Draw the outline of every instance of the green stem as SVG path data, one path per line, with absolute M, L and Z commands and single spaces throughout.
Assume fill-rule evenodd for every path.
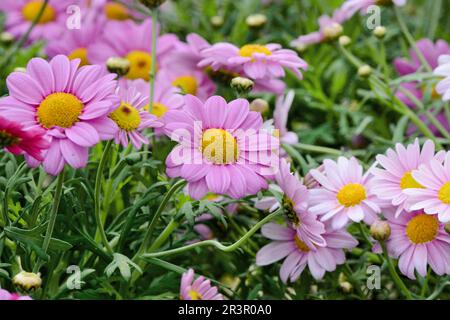
M 143 254 L 141 257 L 146 258 L 159 257 L 176 254 L 182 253 L 196 248 L 208 246 L 213 246 L 220 250 L 224 252 L 231 252 L 237 249 L 244 243 L 265 224 L 271 220 L 278 216 L 284 211 L 280 208 L 274 212 L 270 214 L 260 221 L 254 226 L 244 235 L 240 239 L 234 243 L 228 246 L 223 245 L 223 244 L 215 240 L 207 240 L 199 242 L 182 247 L 165 251 L 160 252 Z
M 97 171 L 95 183 L 94 198 L 94 210 L 95 218 L 97 226 L 97 231 L 100 235 L 102 241 L 108 253 L 112 255 L 114 253 L 108 241 L 104 228 L 102 221 L 101 214 L 101 203 L 100 198 L 102 185 L 103 173 L 106 164 L 112 145 L 112 140 L 107 142 L 107 143 L 103 152 Z
M 411 293 L 401 279 L 396 270 L 388 254 L 387 250 L 386 245 L 384 242 L 380 242 L 380 244 L 382 248 L 384 257 L 385 257 L 392 280 L 393 280 L 397 287 L 407 300 L 413 300 L 412 294 Z
M 338 155 L 342 155 L 342 151 L 336 149 L 325 147 L 313 145 L 306 144 L 300 143 L 298 143 L 292 146 L 301 150 L 319 153 L 330 154 L 340 156 Z
M 46 232 L 42 246 L 43 253 L 47 253 L 48 248 L 50 243 L 56 221 L 56 218 L 58 213 L 60 201 L 62 195 L 64 178 L 64 168 L 58 176 L 56 187 L 53 201 L 52 208 L 48 223 Z M 38 260 L 34 267 L 33 271 L 34 273 L 38 272 L 40 268 L 42 263 L 41 259 Z
M 149 111 L 151 114 L 153 110 L 154 100 L 155 83 L 156 69 L 156 61 L 157 57 L 156 57 L 158 30 L 158 8 L 154 8 L 151 13 L 152 21 L 152 46 L 151 53 L 152 61 L 150 73 L 150 84 L 149 107 Z
M 162 232 L 155 240 L 150 247 L 148 251 L 152 252 L 158 249 L 165 243 L 168 238 L 179 225 L 179 222 L 174 219 L 173 218 Z

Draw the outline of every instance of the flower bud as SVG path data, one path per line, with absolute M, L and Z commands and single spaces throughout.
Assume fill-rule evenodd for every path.
M 224 22 L 224 18 L 221 16 L 215 16 L 211 17 L 210 21 L 211 25 L 217 28 L 221 27 L 222 26 Z
M 362 65 L 358 70 L 358 75 L 362 78 L 367 78 L 371 75 L 372 71 L 372 68 L 368 65 Z
M 262 14 L 251 14 L 253 15 L 249 15 L 246 19 L 246 23 L 250 28 L 254 28 L 256 29 L 261 28 L 267 23 L 267 19 L 266 15 Z
M 329 40 L 334 40 L 338 38 L 343 32 L 343 26 L 338 23 L 334 23 L 324 28 L 323 33 L 326 39 Z
M 382 26 L 378 26 L 374 29 L 373 34 L 373 35 L 380 39 L 383 39 L 385 36 L 387 31 L 386 27 Z
M 15 41 L 14 37 L 11 33 L 7 32 L 2 32 L 0 35 L 0 42 L 5 45 L 9 45 Z
M 254 100 L 250 103 L 250 110 L 258 112 L 262 114 L 268 111 L 269 109 L 269 105 L 267 101 L 259 98 Z
M 253 89 L 254 83 L 253 81 L 247 78 L 241 77 L 236 77 L 231 80 L 231 87 L 236 90 L 239 94 L 246 94 L 250 92 Z
M 36 289 L 40 288 L 41 284 L 42 284 L 42 280 L 39 273 L 37 274 L 29 272 L 22 271 L 13 277 L 13 284 L 19 287 L 24 290 Z
M 450 222 L 448 222 L 446 223 L 444 228 L 447 233 L 450 234 Z
M 14 67 L 14 72 L 20 72 L 25 73 L 27 72 L 26 68 L 22 67 L 16 67 L 15 69 Z
M 351 293 L 353 290 L 353 286 L 350 282 L 346 281 L 343 282 L 339 284 L 339 285 L 343 292 L 346 293 Z
M 386 221 L 379 220 L 377 221 L 376 221 L 371 225 L 370 230 L 371 235 L 375 240 L 380 241 L 384 241 L 388 240 L 391 234 L 391 229 L 389 223 Z
M 139 2 L 148 8 L 153 9 L 159 7 L 163 2 L 164 4 L 165 0 L 139 0 Z
M 339 37 L 339 44 L 344 47 L 350 45 L 352 41 L 351 38 L 345 35 Z
M 112 57 L 107 60 L 106 64 L 108 71 L 112 73 L 116 73 L 119 77 L 125 75 L 129 72 L 130 68 L 130 64 L 129 60 L 119 57 Z

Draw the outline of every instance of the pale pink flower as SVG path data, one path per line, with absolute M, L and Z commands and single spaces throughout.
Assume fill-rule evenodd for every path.
M 211 285 L 211 281 L 204 278 L 204 276 L 200 276 L 194 280 L 194 270 L 190 269 L 182 275 L 181 283 L 180 288 L 180 300 L 224 300 L 223 295 L 219 293 L 217 287 Z

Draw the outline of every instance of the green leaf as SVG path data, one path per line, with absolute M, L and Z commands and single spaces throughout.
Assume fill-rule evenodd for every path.
M 105 274 L 109 277 L 111 277 L 114 272 L 118 269 L 122 277 L 127 281 L 129 281 L 131 277 L 131 270 L 130 266 L 134 267 L 138 272 L 142 274 L 142 272 L 141 268 L 127 257 L 119 253 L 114 253 L 113 256 L 113 260 L 105 269 Z

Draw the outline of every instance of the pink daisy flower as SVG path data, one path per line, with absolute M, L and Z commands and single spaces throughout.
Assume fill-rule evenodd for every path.
M 113 0 L 84 0 L 84 5 L 93 11 L 97 17 L 99 17 L 103 20 L 110 20 L 123 21 L 136 18 L 137 19 L 144 19 L 144 15 L 140 13 L 135 10 L 130 9 L 127 5 L 132 5 L 134 1 L 132 0 L 121 0 L 125 3 L 120 3 Z
M 66 56 L 58 55 L 49 62 L 39 58 L 30 59 L 25 72 L 14 72 L 8 76 L 7 81 L 10 96 L 0 99 L 0 113 L 10 120 L 19 122 L 26 128 L 40 128 L 46 131 L 46 136 L 50 141 L 50 147 L 44 156 L 43 164 L 44 168 L 49 174 L 56 175 L 63 169 L 65 162 L 74 168 L 82 168 L 87 164 L 88 150 L 101 140 L 111 139 L 115 134 L 117 127 L 107 116 L 119 103 L 118 98 L 115 94 L 116 83 L 114 74 L 104 75 L 102 67 L 98 66 L 86 66 L 79 68 L 80 59 L 70 61 Z
M 391 235 L 386 243 L 389 255 L 399 260 L 398 267 L 402 273 L 411 279 L 415 279 L 415 270 L 423 277 L 427 277 L 427 266 L 428 264 L 437 275 L 450 274 L 450 237 L 444 229 L 444 224 L 439 222 L 436 216 L 424 214 L 423 212 L 402 213 L 399 217 L 395 217 L 394 213 L 388 211 L 384 214 L 391 228 Z M 378 243 L 374 248 L 375 251 L 382 251 Z
M 311 203 L 310 212 L 322 216 L 321 221 L 327 221 L 331 219 L 333 229 L 339 229 L 345 227 L 350 220 L 355 222 L 359 222 L 363 220 L 368 224 L 372 223 L 380 212 L 380 201 L 375 194 L 373 182 L 371 178 L 370 171 L 363 175 L 363 168 L 354 157 L 348 159 L 344 157 L 339 157 L 337 162 L 327 159 L 323 163 L 323 173 L 315 169 L 309 172 L 320 184 L 322 187 L 310 190 L 310 197 Z
M 343 249 L 352 249 L 359 243 L 347 232 L 343 230 L 327 231 L 322 235 L 326 242 L 326 247 L 317 247 L 313 251 L 298 237 L 296 229 L 291 226 L 282 226 L 275 223 L 268 223 L 262 227 L 262 233 L 266 238 L 274 240 L 259 250 L 256 257 L 256 264 L 260 266 L 265 266 L 286 258 L 283 263 L 280 270 L 280 278 L 285 284 L 289 280 L 294 283 L 300 276 L 307 265 L 312 275 L 315 279 L 322 279 L 326 271 L 331 272 L 335 270 L 337 265 L 345 263 L 345 254 Z
M 119 57 L 126 58 L 130 63 L 130 71 L 124 76 L 130 80 L 140 79 L 149 80 L 152 61 L 150 44 L 152 40 L 152 23 L 151 19 L 147 19 L 141 25 L 129 20 L 123 22 L 115 21 L 110 21 L 104 26 L 107 31 L 103 35 L 103 39 L 97 43 L 88 48 L 88 59 L 91 63 L 98 64 L 103 64 L 111 57 Z M 177 39 L 175 35 L 167 34 L 158 37 L 156 57 L 157 68 L 162 64 L 162 60 L 169 53 Z
M 0 300 L 32 300 L 32 298 L 28 296 L 22 296 L 16 293 L 11 293 L 4 289 L 0 289 Z
M 40 10 L 44 2 L 43 0 L 1 0 L 0 9 L 6 13 L 5 31 L 9 32 L 16 38 L 21 37 L 28 29 Z M 31 33 L 29 39 L 31 42 L 42 39 L 51 39 L 58 38 L 64 31 L 67 17 L 66 10 L 68 6 L 73 5 L 73 0 L 60 0 L 56 1 L 50 1 L 43 13 L 38 23 Z
M 281 45 L 277 44 L 269 44 L 265 45 L 255 44 L 247 44 L 240 48 L 228 43 L 218 43 L 208 48 L 203 50 L 202 54 L 204 58 L 199 65 L 204 66 L 210 65 L 214 71 L 224 67 L 237 68 L 242 69 L 247 76 L 253 79 L 280 78 L 285 76 L 284 68 L 291 70 L 298 78 L 302 79 L 301 69 L 307 70 L 307 63 L 298 56 L 296 52 L 286 49 L 282 49 Z
M 429 215 L 437 214 L 440 221 L 443 222 L 450 222 L 450 152 L 445 153 L 445 159 L 443 162 L 439 159 L 433 158 L 427 163 L 420 165 L 418 170 L 412 171 L 412 177 L 424 188 L 413 188 L 402 190 L 408 197 L 408 210 L 423 210 Z
M 165 127 L 166 133 L 173 140 L 179 143 L 172 151 L 166 159 L 167 173 L 170 177 L 181 177 L 187 180 L 189 185 L 189 192 L 192 198 L 200 199 L 209 192 L 220 195 L 228 195 L 234 198 L 238 198 L 256 193 L 267 186 L 265 178 L 273 175 L 274 165 L 278 165 L 278 139 L 261 130 L 263 123 L 260 113 L 250 111 L 248 101 L 239 98 L 227 104 L 223 97 L 213 96 L 204 103 L 193 95 L 186 95 L 185 100 L 185 106 L 182 111 L 177 110 L 169 111 L 165 116 Z
M 443 55 L 438 58 L 439 66 L 434 70 L 434 74 L 438 76 L 445 78 L 439 82 L 436 87 L 436 92 L 441 95 L 442 95 L 442 101 L 446 101 L 450 100 L 450 55 Z
M 427 140 L 421 151 L 418 138 L 413 144 L 409 144 L 406 148 L 401 144 L 397 143 L 395 149 L 388 149 L 385 155 L 377 155 L 376 159 L 383 169 L 376 168 L 372 168 L 372 173 L 375 177 L 373 182 L 374 186 L 374 191 L 380 199 L 389 200 L 393 206 L 397 208 L 395 215 L 398 216 L 405 208 L 408 197 L 402 190 L 413 188 L 424 188 L 412 176 L 412 171 L 418 169 L 421 164 L 426 164 L 435 157 L 435 148 L 434 144 L 431 140 Z M 441 151 L 436 155 L 436 159 L 444 160 L 445 152 Z
M 25 154 L 25 155 L 33 158 L 39 161 L 43 161 L 43 153 L 49 148 L 49 144 L 45 137 L 45 131 L 38 128 L 28 130 L 24 130 L 21 124 L 10 121 L 0 116 L 0 150 L 3 149 L 15 155 Z
M 345 12 L 346 20 L 350 19 L 353 16 L 358 12 L 364 15 L 367 13 L 367 9 L 371 6 L 376 5 L 393 5 L 401 7 L 406 4 L 407 0 L 347 0 L 341 7 L 342 12 Z
M 144 86 L 148 89 L 148 84 L 142 79 L 136 80 L 126 80 L 128 83 L 125 88 L 122 86 L 118 86 L 117 93 L 121 100 L 121 105 L 108 116 L 118 125 L 119 129 L 114 139 L 116 143 L 120 143 L 124 147 L 128 146 L 129 138 L 136 149 L 140 149 L 143 144 L 148 144 L 149 142 L 148 138 L 141 133 L 145 128 L 157 128 L 162 127 L 163 123 L 158 120 L 156 116 L 149 113 L 144 107 L 148 106 L 149 100 L 148 94 L 146 95 L 139 90 L 138 86 Z
M 199 276 L 198 278 L 194 280 L 194 269 L 190 269 L 182 275 L 181 283 L 180 288 L 180 300 L 224 300 L 223 295 L 219 293 L 217 287 L 211 285 L 210 280 L 206 280 L 203 276 Z

